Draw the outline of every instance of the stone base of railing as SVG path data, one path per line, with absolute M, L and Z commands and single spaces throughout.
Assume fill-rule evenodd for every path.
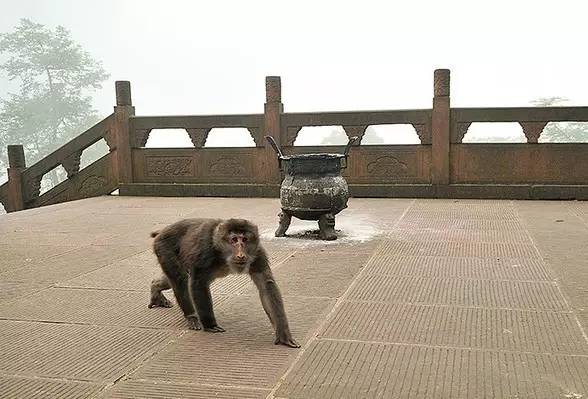
M 121 184 L 119 188 L 119 195 L 130 196 L 147 196 L 210 197 L 279 197 L 279 185 L 249 184 L 237 184 L 233 183 L 227 184 L 213 184 L 209 183 L 197 184 L 178 184 L 158 183 L 154 184 L 146 183 L 134 183 L 130 184 Z
M 456 184 L 439 186 L 424 184 L 349 184 L 351 197 L 380 198 L 440 198 L 473 199 L 567 200 L 588 200 L 588 185 L 533 185 L 529 184 L 509 185 Z M 247 184 L 171 184 L 136 183 L 120 185 L 119 195 L 134 196 L 221 197 L 279 197 L 279 185 Z

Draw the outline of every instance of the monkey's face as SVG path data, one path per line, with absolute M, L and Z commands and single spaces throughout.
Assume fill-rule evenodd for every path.
M 228 235 L 227 240 L 230 245 L 231 251 L 227 258 L 227 263 L 238 271 L 244 271 L 251 263 L 254 259 L 255 251 L 257 244 L 254 236 L 248 232 L 243 233 L 241 232 L 230 232 Z

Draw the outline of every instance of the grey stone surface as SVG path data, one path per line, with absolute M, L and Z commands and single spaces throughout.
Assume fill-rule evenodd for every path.
M 273 238 L 279 207 L 278 199 L 100 197 L 0 216 L 0 396 L 10 398 L 74 398 L 97 397 L 120 398 L 396 398 L 407 397 L 430 398 L 588 398 L 588 267 L 588 202 L 459 200 L 350 199 L 348 208 L 337 217 L 338 241 L 325 243 L 305 232 L 317 229 L 316 224 L 294 220 L 286 238 Z M 274 345 L 272 329 L 253 286 L 246 276 L 234 276 L 212 284 L 218 322 L 228 331 L 219 335 L 187 330 L 179 309 L 147 309 L 149 281 L 160 273 L 151 248 L 150 232 L 183 217 L 246 217 L 257 223 L 281 288 L 292 331 L 303 347 L 297 350 Z

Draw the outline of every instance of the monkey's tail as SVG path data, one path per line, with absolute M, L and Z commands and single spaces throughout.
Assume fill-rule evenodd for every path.
M 154 238 L 155 237 L 159 234 L 159 231 L 154 231 L 150 233 L 150 237 Z

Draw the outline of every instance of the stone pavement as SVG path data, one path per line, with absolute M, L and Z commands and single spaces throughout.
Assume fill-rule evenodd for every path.
M 342 236 L 337 242 L 321 242 L 303 232 L 316 228 L 314 223 L 293 221 L 291 237 L 276 239 L 272 234 L 277 226 L 278 199 L 101 197 L 0 216 L 0 398 L 212 398 L 588 398 L 588 202 L 533 202 L 454 200 L 353 199 L 337 220 Z M 294 336 L 303 344 L 301 350 L 272 345 L 273 334 L 254 289 L 246 277 L 231 277 L 214 284 L 213 291 L 218 322 L 228 330 L 222 335 L 187 330 L 177 306 L 170 309 L 147 309 L 149 281 L 159 273 L 150 245 L 149 232 L 183 217 L 246 217 L 258 223 L 284 298 Z

